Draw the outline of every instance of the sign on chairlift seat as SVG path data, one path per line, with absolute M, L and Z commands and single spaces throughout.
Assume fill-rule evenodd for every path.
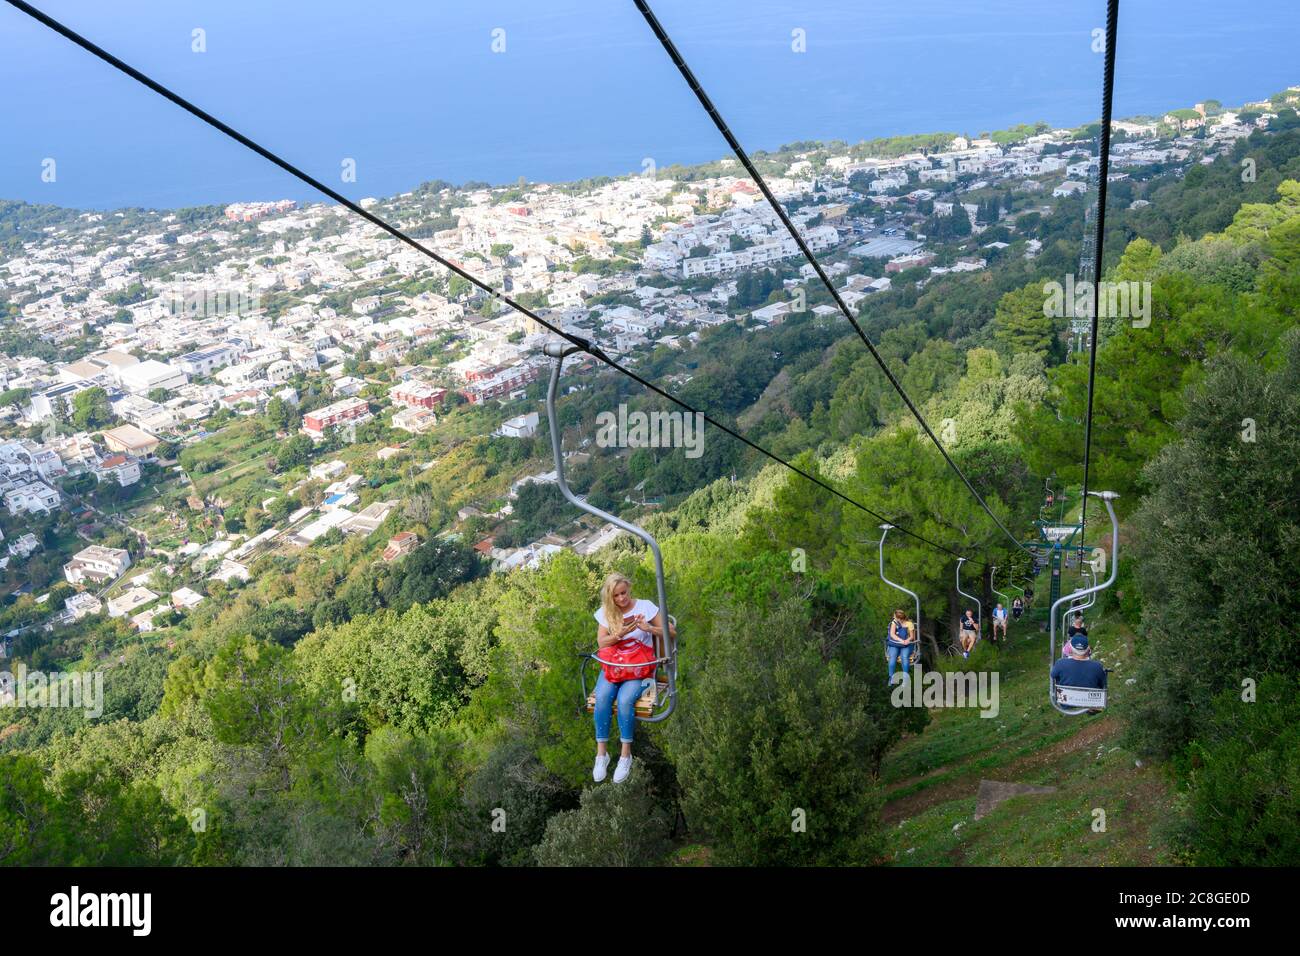
M 1056 685 L 1055 690 L 1057 703 L 1063 706 L 1093 709 L 1100 709 L 1106 706 L 1107 691 L 1103 688 L 1084 688 Z
M 1046 526 L 1042 528 L 1042 532 L 1048 541 L 1055 541 L 1066 540 L 1079 530 L 1077 525 L 1069 526 Z

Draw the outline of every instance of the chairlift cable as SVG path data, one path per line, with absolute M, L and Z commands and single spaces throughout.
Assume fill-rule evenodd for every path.
M 1095 233 L 1093 303 L 1090 319 L 1091 328 L 1086 406 L 1080 526 L 1080 541 L 1086 541 L 1086 522 L 1091 459 L 1090 455 L 1099 322 L 1100 298 L 1097 289 L 1102 277 L 1103 249 L 1108 179 L 1115 54 L 1119 0 L 1107 0 L 1107 15 L 1104 58 L 1102 114 L 1099 136 L 1099 164 L 1098 203 Z

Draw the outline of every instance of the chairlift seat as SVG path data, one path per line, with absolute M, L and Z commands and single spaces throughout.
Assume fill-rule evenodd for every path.
M 653 714 L 660 696 L 668 693 L 668 685 L 666 681 L 656 679 L 647 686 L 637 701 L 635 707 L 636 716 L 640 718 L 647 718 Z M 586 709 L 588 713 L 594 712 L 595 704 L 595 692 L 588 695 L 586 703 Z M 616 699 L 613 704 L 613 715 L 617 715 L 618 704 Z

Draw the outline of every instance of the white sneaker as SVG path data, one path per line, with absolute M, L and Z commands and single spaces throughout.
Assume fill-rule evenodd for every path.
M 629 776 L 632 765 L 632 757 L 620 757 L 615 770 L 613 780 L 616 783 L 621 783 Z
M 607 753 L 602 755 L 597 755 L 593 768 L 593 778 L 596 783 L 603 782 L 606 778 L 608 765 L 610 761 L 610 757 Z

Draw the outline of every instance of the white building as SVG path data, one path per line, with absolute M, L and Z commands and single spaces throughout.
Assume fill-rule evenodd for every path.
M 80 592 L 65 599 L 66 618 L 70 621 L 75 621 L 91 614 L 95 614 L 102 610 L 102 603 L 99 598 L 88 592 Z
M 504 437 L 519 438 L 530 438 L 537 434 L 540 418 L 539 413 L 534 411 L 507 420 L 500 425 L 499 434 Z
M 1071 180 L 1066 180 L 1054 189 L 1052 193 L 1053 197 L 1063 197 L 1086 191 L 1088 185 L 1084 182 Z
M 751 311 L 750 317 L 766 324 L 778 324 L 783 321 L 785 316 L 793 311 L 792 303 L 788 301 L 779 301 Z
M 72 408 L 72 403 L 76 394 L 93 386 L 91 382 L 79 380 L 57 385 L 32 394 L 27 414 L 30 420 L 38 422 L 65 414 Z
M 248 581 L 251 576 L 248 567 L 235 561 L 225 559 L 217 571 L 209 575 L 209 579 L 221 581 L 227 584 L 233 580 Z
M 547 559 L 562 550 L 558 545 L 538 543 L 509 552 L 506 556 L 494 561 L 493 572 L 506 572 L 521 568 L 533 569 L 538 567 Z
M 955 169 L 941 167 L 937 169 L 926 169 L 919 171 L 918 176 L 920 182 L 937 182 L 950 183 L 955 181 L 956 177 Z
M 320 462 L 309 467 L 309 478 L 316 480 L 329 480 L 342 473 L 347 469 L 343 461 L 336 459 L 326 462 Z
M 391 428 L 403 430 L 413 434 L 420 434 L 437 424 L 437 417 L 435 413 L 427 409 L 419 407 L 410 407 L 400 409 L 394 412 L 391 419 Z
M 131 618 L 131 626 L 141 633 L 152 632 L 154 629 L 153 621 L 165 608 L 159 606 L 139 613 Z
M 172 592 L 170 597 L 172 606 L 177 610 L 191 610 L 199 605 L 204 600 L 204 596 L 188 587 L 183 587 Z
M 31 451 L 31 468 L 42 478 L 47 480 L 67 475 L 67 469 L 57 451 L 50 448 L 37 448 Z
M 8 554 L 21 560 L 29 557 L 42 547 L 40 542 L 36 539 L 35 535 L 29 532 L 21 535 L 7 545 Z
M 97 584 L 102 584 L 115 579 L 125 572 L 131 565 L 129 553 L 125 550 L 92 545 L 76 553 L 63 569 L 65 577 L 71 584 L 78 585 L 90 581 Z
M 232 364 L 217 371 L 214 376 L 220 383 L 230 387 L 237 387 L 246 385 L 259 379 L 265 366 L 264 362 L 254 360 L 236 364 Z
M 169 364 L 150 359 L 136 364 L 122 370 L 120 376 L 123 388 L 137 394 L 146 394 L 155 389 L 170 391 L 183 387 L 188 381 L 186 374 L 180 369 Z
M 112 599 L 107 602 L 107 609 L 110 617 L 122 617 L 132 613 L 147 604 L 157 599 L 158 595 L 146 588 L 140 587 L 135 587 Z
M 237 362 L 240 354 L 239 349 L 227 343 L 188 353 L 177 359 L 177 364 L 182 371 L 190 376 L 207 376 L 219 369 Z
M 97 481 L 113 480 L 123 487 L 127 487 L 139 481 L 141 477 L 141 470 L 139 461 L 122 453 L 118 453 L 104 458 L 95 469 Z
M 19 485 L 5 494 L 5 504 L 10 514 L 14 516 L 25 513 L 47 513 L 57 508 L 61 502 L 60 493 L 42 482 L 34 481 Z

